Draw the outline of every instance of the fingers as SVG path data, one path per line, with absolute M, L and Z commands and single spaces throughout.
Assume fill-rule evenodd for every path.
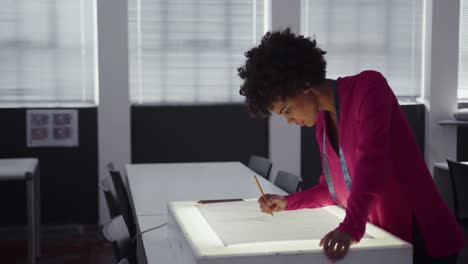
M 277 204 L 271 204 L 273 205 L 268 205 L 268 206 L 272 212 L 276 212 L 281 211 L 279 207 L 278 208 Z
M 264 197 L 260 197 L 258 200 L 259 206 L 262 212 L 266 213 L 268 212 L 267 209 L 268 209 L 266 203 L 263 198 Z
M 261 210 L 263 213 L 268 213 L 268 215 L 271 211 L 278 210 L 277 206 L 271 204 L 270 200 L 275 199 L 276 199 L 277 195 L 265 194 L 265 200 L 262 195 L 258 198 L 258 202 Z
M 273 195 L 267 198 L 267 205 L 271 207 L 274 205 L 276 205 L 276 204 L 280 199 L 280 197 L 275 195 Z
M 258 203 L 263 204 L 261 203 L 266 203 L 267 200 L 268 202 L 269 198 L 270 200 L 272 196 L 275 196 L 270 194 L 265 194 L 265 198 L 264 200 L 263 196 L 260 196 L 258 199 Z
M 331 243 L 333 235 L 333 232 L 329 232 L 328 234 L 324 236 L 320 242 L 320 246 L 323 246 L 324 253 L 328 256 L 330 251 Z
M 266 207 L 272 212 L 275 212 L 279 210 L 277 204 L 276 204 L 278 200 L 278 197 L 276 196 L 272 196 L 267 199 Z
M 329 258 L 333 260 L 338 260 L 343 258 L 344 257 L 343 250 L 345 247 L 345 245 L 341 242 L 337 242 L 334 248 L 333 247 L 330 253 L 329 251 Z
M 266 194 L 264 200 L 263 196 L 259 197 L 258 200 L 259 205 L 262 212 L 268 213 L 273 212 L 279 212 L 285 210 L 285 209 L 287 205 L 287 201 L 285 197 L 278 195 Z
M 270 213 L 270 209 L 265 203 L 261 203 L 263 204 L 260 204 L 260 208 L 263 213 L 268 213 L 268 214 Z
M 335 261 L 344 258 L 348 251 L 350 246 L 351 242 L 348 238 L 343 236 L 339 233 L 333 231 L 324 236 L 320 242 L 320 246 L 323 246 L 324 253 L 330 260 Z
M 346 255 L 349 250 L 350 246 L 350 244 L 347 245 L 346 244 L 342 250 L 342 254 L 341 257 L 342 259 L 345 255 L 346 257 Z

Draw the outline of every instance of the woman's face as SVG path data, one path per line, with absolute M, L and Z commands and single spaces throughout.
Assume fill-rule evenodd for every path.
M 271 111 L 278 115 L 284 116 L 289 124 L 293 124 L 310 127 L 314 126 L 319 112 L 319 107 L 317 93 L 312 89 L 307 89 L 309 90 L 302 91 L 298 94 L 289 98 L 282 100 L 279 99 L 272 104 Z

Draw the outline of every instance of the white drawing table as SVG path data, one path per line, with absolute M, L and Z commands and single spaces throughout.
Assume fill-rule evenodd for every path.
M 253 176 L 257 174 L 251 170 L 240 162 L 204 162 L 202 163 L 170 163 L 148 164 L 127 164 L 126 169 L 131 201 L 134 206 L 135 216 L 144 215 L 155 215 L 167 213 L 167 203 L 173 201 L 196 200 L 224 199 L 233 198 L 252 198 L 261 196 Z M 266 194 L 267 193 L 285 195 L 286 193 L 272 183 L 262 177 L 257 177 Z
M 28 263 L 36 263 L 36 261 L 40 256 L 40 188 L 39 165 L 38 159 L 34 158 L 16 158 L 12 159 L 0 159 L 0 180 L 22 180 L 26 181 L 27 195 L 27 214 L 28 236 L 29 237 L 28 244 Z
M 138 231 L 143 231 L 167 221 L 167 204 L 172 201 L 189 200 L 202 200 L 236 198 L 253 198 L 261 195 L 253 177 L 255 173 L 240 162 L 204 162 L 202 163 L 130 164 L 126 165 L 130 198 L 134 211 Z M 137 239 L 137 253 L 139 263 L 174 264 L 172 250 L 167 239 L 167 226 L 145 233 Z M 285 192 L 264 178 L 259 177 L 259 181 L 266 193 L 285 195 Z

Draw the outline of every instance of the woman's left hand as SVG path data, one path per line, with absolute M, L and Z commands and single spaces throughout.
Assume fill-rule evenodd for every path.
M 333 230 L 323 237 L 320 242 L 320 246 L 323 246 L 324 253 L 330 260 L 335 261 L 343 258 L 347 253 L 351 244 L 355 241 L 352 236 L 345 232 L 340 230 Z

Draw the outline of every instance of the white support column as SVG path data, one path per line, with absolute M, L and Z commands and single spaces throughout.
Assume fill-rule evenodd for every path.
M 285 170 L 300 176 L 301 144 L 301 131 L 299 126 L 288 125 L 284 117 L 272 115 L 269 122 L 269 148 L 270 158 L 273 162 L 273 166 L 271 174 L 271 180 L 274 181 L 278 170 Z M 271 0 L 271 30 L 282 30 L 288 27 L 296 34 L 300 34 L 300 30 L 301 0 L 290 0 L 286 1 L 282 0 Z
M 456 128 L 448 126 L 440 126 L 436 123 L 440 120 L 452 118 L 452 114 L 457 108 L 457 80 L 458 72 L 459 20 L 460 0 L 439 1 L 426 0 L 425 48 L 424 75 L 424 92 L 423 97 L 427 108 L 426 117 L 425 155 L 428 166 L 432 172 L 433 162 L 444 162 L 447 157 L 456 158 Z
M 128 51 L 128 37 L 127 0 L 97 0 L 97 22 L 99 89 L 98 128 L 99 160 L 99 180 L 108 174 L 105 167 L 108 162 L 114 162 L 118 169 L 122 171 L 126 163 L 130 163 L 130 113 L 129 90 Z M 99 220 L 101 224 L 107 221 L 109 218 L 107 207 L 101 191 L 99 191 Z

